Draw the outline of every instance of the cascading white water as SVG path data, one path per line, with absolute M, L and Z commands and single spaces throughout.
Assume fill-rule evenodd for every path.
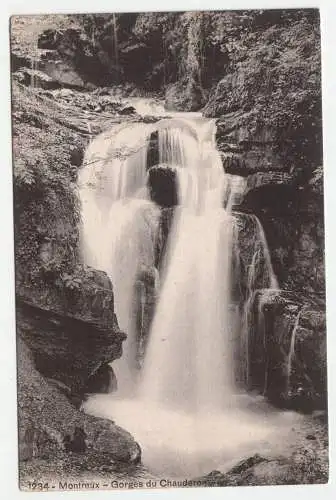
M 141 444 L 144 463 L 153 470 L 181 476 L 200 474 L 265 447 L 264 440 L 276 434 L 275 428 L 283 430 L 281 417 L 275 416 L 271 422 L 265 416 L 267 412 L 264 407 L 258 412 L 253 398 L 240 394 L 235 385 L 235 346 L 239 322 L 238 309 L 232 302 L 232 252 L 236 250 L 236 227 L 232 207 L 242 190 L 242 180 L 224 173 L 220 156 L 215 144 L 215 122 L 195 115 L 180 116 L 171 120 L 165 119 L 151 126 L 139 124 L 120 129 L 111 143 L 111 133 L 100 137 L 89 146 L 80 180 L 83 211 L 83 234 L 86 262 L 109 273 L 114 284 L 116 312 L 120 325 L 128 334 L 122 359 L 116 362 L 118 383 L 122 390 L 114 395 L 94 395 L 83 406 L 87 412 L 113 419 L 132 433 Z M 134 287 L 140 268 L 154 268 L 154 251 L 159 208 L 148 200 L 146 185 L 146 143 L 153 131 L 158 131 L 159 160 L 176 171 L 179 204 L 175 212 L 160 278 L 161 285 L 140 379 L 135 368 L 136 345 L 134 322 Z M 254 219 L 259 247 L 264 251 L 267 247 L 260 223 Z M 264 261 L 272 282 L 271 264 L 265 253 Z M 117 153 L 125 147 L 130 153 L 120 158 Z
M 222 208 L 224 190 L 226 180 L 218 152 L 214 146 L 214 123 L 207 130 L 208 134 L 195 138 L 176 128 L 159 130 L 159 156 L 161 162 L 177 165 L 178 191 L 179 205 L 170 235 L 171 243 L 166 272 L 150 336 L 141 387 L 141 397 L 170 408 L 195 412 L 224 407 L 224 402 L 232 393 L 232 336 L 229 306 L 230 302 L 230 258 L 232 238 L 232 219 L 229 211 Z M 195 311 L 203 312 L 195 315 Z
M 82 206 L 82 235 L 84 260 L 86 264 L 105 271 L 111 278 L 114 287 L 115 309 L 120 327 L 127 333 L 123 357 L 113 365 L 116 370 L 120 391 L 128 393 L 134 385 L 136 374 L 136 355 L 137 343 L 135 321 L 136 309 L 134 290 L 138 273 L 145 268 L 151 269 L 154 265 L 154 250 L 158 219 L 158 209 L 148 198 L 146 183 L 147 144 L 149 128 L 138 124 L 137 126 L 119 129 L 116 133 L 103 134 L 93 141 L 88 148 L 84 160 L 84 166 L 79 177 L 79 190 Z

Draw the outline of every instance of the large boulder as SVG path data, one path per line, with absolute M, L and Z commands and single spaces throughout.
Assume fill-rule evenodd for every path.
M 178 201 L 176 171 L 176 169 L 168 165 L 161 164 L 153 166 L 148 170 L 148 183 L 151 199 L 162 207 L 171 207 L 177 205 Z
M 115 462 L 132 463 L 138 463 L 141 457 L 141 449 L 129 433 L 117 426 L 113 422 L 88 415 L 76 409 L 62 392 L 44 378 L 36 369 L 31 351 L 22 340 L 18 338 L 18 412 L 19 422 L 19 456 L 21 467 L 26 460 L 39 459 L 53 460 L 57 455 L 70 453 L 81 454 L 85 457 L 92 453 L 104 457 L 106 466 Z
M 43 376 L 60 381 L 70 388 L 71 392 L 78 393 L 83 391 L 88 380 L 101 366 L 120 357 L 122 353 L 122 343 L 126 336 L 119 328 L 114 311 L 114 299 L 111 284 L 108 278 L 104 273 L 91 270 L 89 276 L 85 282 L 85 275 L 80 278 L 71 275 L 60 290 L 55 287 L 50 286 L 44 295 L 38 295 L 37 290 L 21 287 L 17 302 L 17 327 L 19 335 L 31 349 L 36 366 Z

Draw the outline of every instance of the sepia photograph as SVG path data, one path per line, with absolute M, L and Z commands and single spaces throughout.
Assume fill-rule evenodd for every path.
M 325 484 L 329 478 L 325 257 L 320 13 L 318 8 L 19 15 L 10 18 L 10 43 L 13 170 L 18 447 L 19 489 L 32 492 L 150 489 Z

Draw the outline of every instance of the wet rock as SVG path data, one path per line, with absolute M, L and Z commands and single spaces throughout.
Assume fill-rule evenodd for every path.
M 77 167 L 79 167 L 82 165 L 84 157 L 84 149 L 81 147 L 77 147 L 75 146 L 71 149 L 70 158 L 71 165 L 73 165 Z
M 232 291 L 234 300 L 237 304 L 243 304 L 248 298 L 248 294 L 257 289 L 269 287 L 272 277 L 267 259 L 267 248 L 264 243 L 263 234 L 259 231 L 262 229 L 258 223 L 258 219 L 252 214 L 235 212 L 233 216 L 234 220 L 235 236 L 234 240 L 235 244 L 234 250 L 232 256 L 232 276 L 231 280 L 233 287 Z
M 254 455 L 240 462 L 229 471 L 229 474 L 240 474 L 244 472 L 248 469 L 254 466 L 263 462 L 267 461 L 267 459 L 257 454 Z
M 162 207 L 171 207 L 177 205 L 177 188 L 176 171 L 173 167 L 160 164 L 150 168 L 148 172 L 148 183 L 151 199 Z
M 147 168 L 151 167 L 156 166 L 160 163 L 159 154 L 158 135 L 158 131 L 155 131 L 151 133 L 147 149 Z
M 304 297 L 300 299 L 295 292 L 275 291 L 260 291 L 256 296 L 254 310 L 254 334 L 250 337 L 251 349 L 251 377 L 254 387 L 264 392 L 274 404 L 298 410 L 307 413 L 319 408 L 325 408 L 327 403 L 326 396 L 327 384 L 325 311 L 308 303 Z
M 307 446 L 302 446 L 289 456 L 265 457 L 256 454 L 242 461 L 227 472 L 223 474 L 216 471 L 198 479 L 202 480 L 204 485 L 211 486 L 249 486 L 299 484 L 325 484 L 328 480 L 328 467 L 327 448 L 321 443 L 317 441 L 314 445 L 313 449 Z
M 247 184 L 251 186 L 244 195 L 243 200 L 238 210 L 256 214 L 262 223 L 270 250 L 273 266 L 282 288 L 302 290 L 324 296 L 325 292 L 324 271 L 324 255 L 323 186 L 317 169 L 305 179 L 297 172 L 287 173 L 283 172 L 257 173 L 247 176 Z
M 168 239 L 174 216 L 175 211 L 173 207 L 169 208 L 162 208 L 160 212 L 160 216 L 158 232 L 155 251 L 156 255 L 155 262 L 156 268 L 160 270 L 164 262 L 165 255 L 167 247 Z
M 261 462 L 256 464 L 252 468 L 248 470 L 245 479 L 245 485 L 248 481 L 251 477 L 251 485 L 256 484 L 286 484 L 286 476 L 288 473 L 288 464 L 284 463 L 280 460 L 265 460 Z
M 119 114 L 122 115 L 131 115 L 135 113 L 136 111 L 134 107 L 132 106 L 125 106 L 119 110 Z
M 137 306 L 135 310 L 136 337 L 137 343 L 137 362 L 138 368 L 142 368 L 143 364 L 149 337 L 150 328 L 154 317 L 156 304 L 157 304 L 157 286 L 158 272 L 155 267 L 147 266 L 141 266 L 136 278 L 135 289 L 135 302 Z
M 141 448 L 134 440 L 129 433 L 120 427 L 106 420 L 99 419 L 99 425 L 97 425 L 96 419 L 94 417 L 86 419 L 84 426 L 84 430 L 88 435 L 87 444 L 94 449 L 107 456 L 112 456 L 116 461 L 134 464 L 141 462 Z
M 85 389 L 85 392 L 92 393 L 111 393 L 116 391 L 118 386 L 116 376 L 113 369 L 110 365 L 105 363 L 100 366 L 89 378 L 84 389 Z

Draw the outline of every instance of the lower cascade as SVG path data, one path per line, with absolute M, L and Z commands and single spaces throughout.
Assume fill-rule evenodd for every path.
M 122 358 L 113 364 L 118 382 L 118 390 L 112 394 L 91 396 L 83 406 L 86 412 L 112 419 L 131 432 L 141 445 L 144 464 L 154 472 L 177 476 L 189 472 L 192 477 L 220 467 L 224 468 L 249 453 L 272 449 L 273 440 L 283 441 L 285 432 L 290 433 L 291 423 L 297 416 L 272 409 L 262 397 L 246 392 L 250 385 L 251 325 L 256 291 L 260 289 L 278 289 L 278 284 L 273 271 L 264 231 L 257 217 L 235 211 L 245 187 L 243 178 L 226 174 L 215 141 L 216 123 L 195 113 L 177 114 L 150 124 L 136 123 L 98 136 L 88 147 L 79 181 L 79 191 L 82 204 L 83 257 L 86 263 L 109 274 L 114 288 L 116 314 L 120 326 L 127 334 Z M 155 158 L 165 175 L 171 175 L 175 180 L 177 205 L 169 208 L 174 213 L 162 251 L 160 232 L 162 206 L 152 199 L 150 181 L 150 146 L 153 136 L 157 137 Z

